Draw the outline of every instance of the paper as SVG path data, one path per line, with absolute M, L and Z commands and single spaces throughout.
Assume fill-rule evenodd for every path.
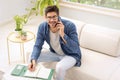
M 49 75 L 50 75 L 51 69 L 46 68 L 40 65 L 37 65 L 36 68 L 36 70 L 32 72 L 28 70 L 25 72 L 24 76 L 28 77 L 32 77 L 39 78 L 48 79 Z
M 39 72 L 40 66 L 36 66 L 36 70 L 32 72 L 33 71 L 27 70 L 24 75 L 24 76 L 31 77 L 36 77 L 37 73 Z
M 52 70 L 42 67 L 39 71 L 37 75 L 37 77 L 44 78 L 44 79 L 48 79 L 49 75 L 51 71 Z

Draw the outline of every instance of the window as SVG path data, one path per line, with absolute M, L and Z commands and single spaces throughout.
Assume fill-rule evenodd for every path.
M 84 4 L 96 6 L 104 7 L 114 9 L 120 10 L 120 0 L 62 0 L 64 1 L 71 2 Z

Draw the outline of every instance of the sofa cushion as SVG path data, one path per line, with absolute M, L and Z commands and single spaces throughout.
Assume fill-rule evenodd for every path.
M 99 26 L 88 24 L 86 25 L 85 25 L 83 29 L 81 34 L 80 41 L 81 47 L 82 47 L 96 51 L 110 55 L 115 56 L 116 56 L 120 55 L 120 31 L 118 30 L 107 28 Z
M 120 65 L 120 60 L 118 58 L 105 55 L 106 54 L 101 54 L 97 52 L 87 49 L 83 48 L 81 48 L 82 54 L 82 64 L 80 68 L 75 68 L 74 66 L 75 75 L 72 76 L 76 77 L 78 77 L 73 80 L 109 80 L 111 76 L 116 70 Z M 78 75 L 75 74 L 79 74 L 79 78 Z M 119 79 L 115 79 L 113 80 L 117 80 Z M 120 77 L 119 78 L 120 80 Z
M 75 23 L 78 35 L 78 39 L 80 39 L 81 32 L 85 24 L 85 23 L 80 21 L 74 20 L 70 20 L 74 23 Z
M 118 68 L 114 71 L 109 80 L 120 80 L 120 66 L 118 66 Z

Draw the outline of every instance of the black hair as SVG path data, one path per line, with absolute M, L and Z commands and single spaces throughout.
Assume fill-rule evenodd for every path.
M 51 5 L 53 6 L 47 6 L 45 10 L 45 16 L 47 16 L 47 13 L 52 12 L 56 12 L 58 16 L 59 14 L 59 8 L 55 5 Z

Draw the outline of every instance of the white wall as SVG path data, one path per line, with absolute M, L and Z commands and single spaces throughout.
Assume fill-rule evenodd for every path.
M 68 7 L 62 6 L 60 6 L 60 12 L 61 16 L 75 19 L 86 22 L 87 23 L 99 25 L 112 28 L 119 29 L 120 29 L 120 17 L 116 17 L 107 15 L 99 14 L 95 13 L 82 10 L 74 9 Z
M 61 6 L 60 7 L 60 12 L 61 16 L 75 19 L 86 22 L 87 23 L 99 25 L 113 28 L 120 29 L 120 17 L 107 16 L 105 15 L 94 13 L 81 10 L 73 9 L 67 7 Z M 32 6 L 30 2 L 30 0 L 0 0 L 0 23 L 13 19 L 13 15 L 14 16 L 18 14 L 20 15 L 26 13 L 25 8 L 31 7 Z
M 31 6 L 30 0 L 0 0 L 0 23 L 7 21 L 13 18 L 13 16 L 18 15 L 16 14 L 20 15 L 26 13 L 25 8 L 27 8 Z

